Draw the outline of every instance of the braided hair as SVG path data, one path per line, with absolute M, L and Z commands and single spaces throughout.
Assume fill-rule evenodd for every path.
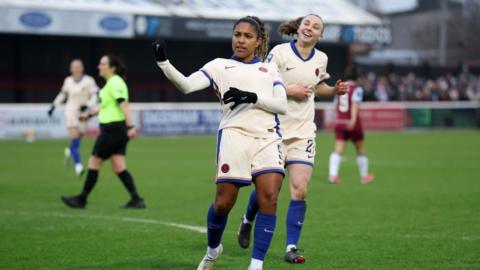
M 259 18 L 255 16 L 245 16 L 247 17 L 243 17 L 236 21 L 233 27 L 234 28 L 240 23 L 245 22 L 243 23 L 248 23 L 254 26 L 256 30 L 258 37 L 260 40 L 260 44 L 255 50 L 255 55 L 258 55 L 262 60 L 263 61 L 266 57 L 268 53 L 269 45 L 269 34 L 267 30 L 263 21 Z

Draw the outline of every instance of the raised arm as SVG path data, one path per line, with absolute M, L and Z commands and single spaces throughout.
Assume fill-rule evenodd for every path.
M 154 51 L 155 57 L 157 64 L 163 72 L 167 78 L 171 81 L 180 92 L 186 94 L 204 89 L 210 86 L 211 82 L 205 73 L 198 71 L 194 73 L 187 77 L 185 76 L 174 67 L 167 58 L 166 48 L 166 44 L 162 41 L 158 41 L 153 42 L 152 45 Z

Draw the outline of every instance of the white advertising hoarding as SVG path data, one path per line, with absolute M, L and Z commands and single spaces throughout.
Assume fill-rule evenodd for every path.
M 0 32 L 39 34 L 86 36 L 118 37 L 129 38 L 133 37 L 134 33 L 133 20 L 133 15 L 125 14 L 114 14 L 95 12 L 64 10 L 28 9 L 27 8 L 2 8 L 0 11 Z

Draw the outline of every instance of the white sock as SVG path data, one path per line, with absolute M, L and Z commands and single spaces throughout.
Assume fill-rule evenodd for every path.
M 81 163 L 77 163 L 76 165 L 75 163 L 75 171 L 78 173 L 82 171 L 83 169 L 83 165 Z
M 287 245 L 286 250 L 286 252 L 288 252 L 293 248 L 297 249 L 296 248 L 296 245 L 290 244 L 291 245 Z
M 368 174 L 368 160 L 367 156 L 363 155 L 359 155 L 358 157 L 357 155 L 357 163 L 359 168 L 360 176 L 363 177 L 367 176 Z
M 243 215 L 243 223 L 246 224 L 252 224 L 252 222 L 247 219 L 245 215 Z
M 338 153 L 334 152 L 332 152 L 330 156 L 329 163 L 329 176 L 334 176 L 334 177 L 338 176 L 339 166 L 340 168 L 341 157 Z
M 256 259 L 252 258 L 251 261 L 250 265 L 248 269 L 249 270 L 262 270 L 263 266 L 263 261 Z
M 214 248 L 207 247 L 207 254 L 209 257 L 214 258 L 214 259 L 218 257 L 220 248 L 220 244 L 218 247 Z

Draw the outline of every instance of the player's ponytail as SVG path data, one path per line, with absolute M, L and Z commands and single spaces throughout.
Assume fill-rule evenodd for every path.
M 115 67 L 115 73 L 121 77 L 125 80 L 127 79 L 126 73 L 127 73 L 126 67 L 123 61 L 120 57 L 113 55 L 107 55 L 105 56 L 109 59 L 109 63 L 110 67 Z
M 233 29 L 234 28 L 235 28 L 239 23 L 244 22 L 248 23 L 254 26 L 258 35 L 258 37 L 260 40 L 260 45 L 256 48 L 255 53 L 255 55 L 259 56 L 262 60 L 263 61 L 266 57 L 268 53 L 269 47 L 269 32 L 268 32 L 264 23 L 259 17 L 255 16 L 248 16 L 241 18 L 235 22 Z
M 322 28 L 321 33 L 323 34 L 325 28 L 323 19 L 319 15 L 315 14 L 308 14 L 308 15 L 301 17 L 299 17 L 296 19 L 284 22 L 278 27 L 277 31 L 280 35 L 284 35 L 293 36 L 297 34 L 298 29 L 301 24 L 303 19 L 307 16 L 312 15 L 317 17 L 321 20 L 322 24 Z
M 284 22 L 278 27 L 277 32 L 281 35 L 285 35 L 292 36 L 298 33 L 297 32 L 297 31 L 304 17 L 300 17 L 296 19 Z

